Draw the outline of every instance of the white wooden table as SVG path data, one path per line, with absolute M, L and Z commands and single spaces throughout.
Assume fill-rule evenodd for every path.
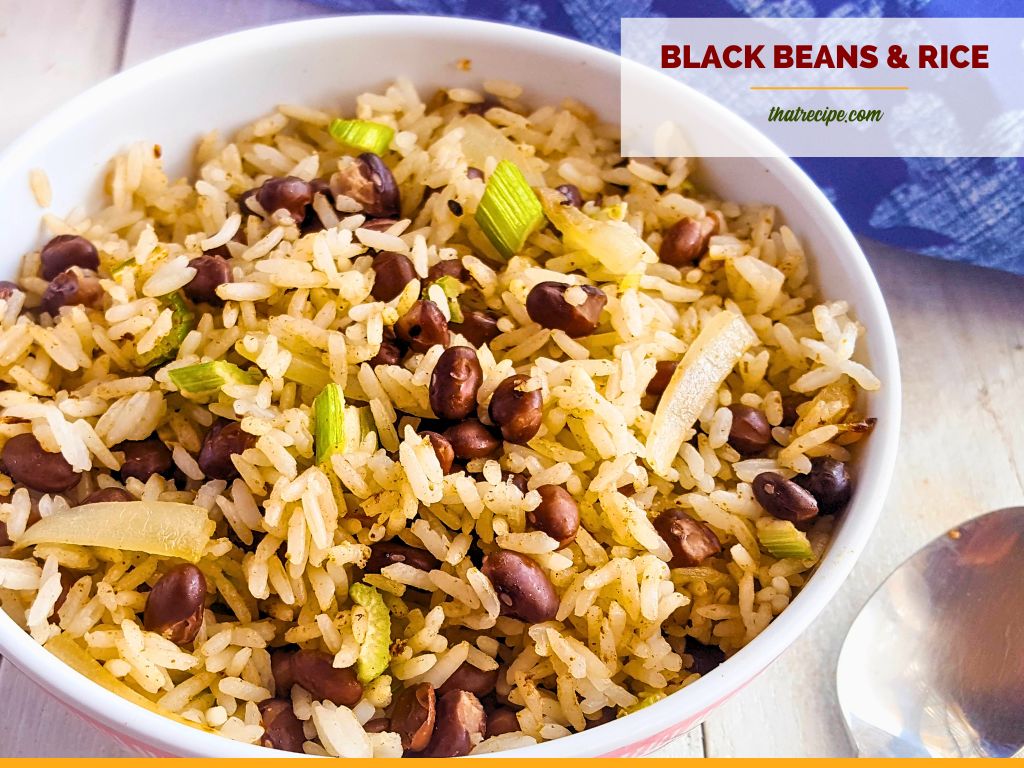
M 1024 493 L 1024 430 L 1018 429 L 1024 409 L 1024 279 L 970 267 L 944 263 L 865 242 L 865 247 L 887 298 L 899 342 L 905 392 L 901 451 L 883 519 L 850 580 L 812 628 L 766 673 L 711 716 L 707 723 L 659 752 L 659 756 L 773 757 L 852 756 L 835 698 L 834 667 L 842 638 L 858 607 L 896 564 L 947 527 L 988 510 L 1021 503 Z M 0 125 L 0 148 L 51 108 L 121 68 L 197 39 L 274 21 L 320 15 L 324 9 L 300 0 L 35 0 L 0 0 L 0 98 L 6 117 Z M 89 757 L 125 756 L 124 752 L 40 692 L 11 663 L 0 661 L 0 757 L 70 756 Z

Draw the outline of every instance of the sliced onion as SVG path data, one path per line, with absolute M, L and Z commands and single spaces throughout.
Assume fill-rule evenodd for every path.
M 525 154 L 495 126 L 481 116 L 470 114 L 452 121 L 447 132 L 459 128 L 463 128 L 463 136 L 461 142 L 463 153 L 470 165 L 484 170 L 488 159 L 492 157 L 498 162 L 506 160 L 517 166 L 531 186 L 541 186 L 544 182 L 540 161 Z
M 136 501 L 132 502 L 103 502 L 78 506 L 43 518 L 28 529 L 18 542 L 18 547 L 49 543 L 104 547 L 119 550 L 136 551 L 154 555 L 180 558 L 195 563 L 201 558 L 214 531 L 215 525 L 203 507 L 175 502 Z
M 593 218 L 573 206 L 564 204 L 564 198 L 559 191 L 544 188 L 537 191 L 546 216 L 562 234 L 562 241 L 567 251 L 584 251 L 598 261 L 609 271 L 617 275 L 643 274 L 647 263 L 654 263 L 658 256 L 627 222 Z
M 646 445 L 646 460 L 656 474 L 665 477 L 672 463 L 688 433 L 707 403 L 739 361 L 746 350 L 758 339 L 742 316 L 726 310 L 711 318 L 704 326 L 676 369 L 658 404 Z

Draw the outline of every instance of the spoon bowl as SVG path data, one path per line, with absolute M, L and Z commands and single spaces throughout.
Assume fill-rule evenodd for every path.
M 861 754 L 870 757 L 1009 757 L 1024 748 L 1024 594 L 1024 506 L 995 511 L 969 521 L 940 536 L 899 566 L 869 599 L 853 623 L 842 648 L 837 669 L 838 696 L 847 727 Z

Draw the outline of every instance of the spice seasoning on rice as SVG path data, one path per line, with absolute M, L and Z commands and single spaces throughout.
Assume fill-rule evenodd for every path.
M 139 704 L 247 743 L 332 757 L 465 755 L 519 747 L 599 726 L 679 691 L 759 635 L 811 576 L 854 486 L 848 464 L 873 423 L 862 411 L 863 394 L 882 385 L 853 355 L 861 330 L 845 303 L 816 297 L 804 248 L 768 207 L 723 202 L 694 189 L 688 159 L 621 162 L 615 133 L 575 102 L 529 110 L 521 87 L 501 80 L 439 92 L 426 105 L 407 81 L 359 97 L 351 120 L 291 104 L 241 130 L 226 144 L 212 137 L 199 145 L 195 181 L 168 179 L 152 144 L 132 146 L 109 167 L 107 207 L 66 221 L 46 217 L 53 237 L 0 292 L 0 401 L 3 498 L 0 502 L 0 606 L 35 639 L 80 671 Z M 49 204 L 49 183 L 37 172 L 30 181 L 41 205 Z

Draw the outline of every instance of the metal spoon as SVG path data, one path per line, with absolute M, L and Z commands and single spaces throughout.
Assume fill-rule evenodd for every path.
M 838 696 L 847 727 L 861 754 L 870 757 L 1009 757 L 1024 748 L 1024 507 L 1002 509 L 968 521 L 939 537 L 899 566 L 869 599 L 853 623 L 842 648 L 837 669 Z

